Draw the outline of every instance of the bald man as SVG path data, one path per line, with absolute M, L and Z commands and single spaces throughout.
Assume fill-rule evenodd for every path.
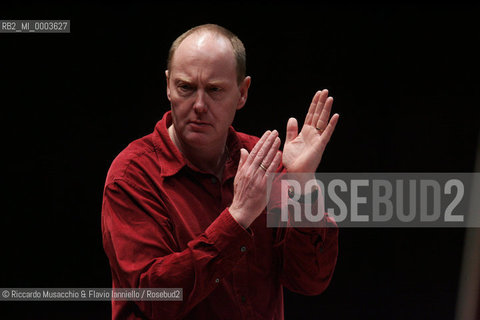
M 297 121 L 292 117 L 287 124 L 287 135 L 283 153 L 278 150 L 281 143 L 276 130 L 266 131 L 260 139 L 234 130 L 231 126 L 236 112 L 245 105 L 251 80 L 245 73 L 245 50 L 241 41 L 229 31 L 217 25 L 202 25 L 189 30 L 175 40 L 170 50 L 166 73 L 167 93 L 171 108 L 156 125 L 153 133 L 131 143 L 113 162 L 106 178 L 102 211 L 102 228 L 104 248 L 110 262 L 114 288 L 182 288 L 183 301 L 112 301 L 112 319 L 283 319 L 283 286 L 301 294 L 312 295 L 320 294 L 328 286 L 336 263 L 338 230 L 328 216 L 324 218 L 325 228 L 266 228 L 267 176 L 280 171 L 292 173 L 315 172 L 338 120 L 338 113 L 329 118 L 333 100 L 326 89 L 315 93 L 303 127 L 299 134 Z

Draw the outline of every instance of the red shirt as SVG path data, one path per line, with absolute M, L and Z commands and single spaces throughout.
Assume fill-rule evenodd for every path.
M 282 286 L 300 294 L 319 295 L 329 284 L 336 262 L 338 247 L 338 231 L 337 227 L 310 229 L 281 228 L 267 228 L 265 212 L 246 230 L 235 221 L 227 209 L 233 199 L 233 183 L 239 160 L 240 148 L 252 149 L 258 138 L 237 132 L 230 128 L 227 144 L 230 156 L 225 165 L 223 181 L 218 181 L 214 175 L 203 172 L 188 162 L 170 139 L 167 129 L 171 124 L 171 116 L 169 111 L 157 124 L 153 133 L 133 142 L 116 157 L 108 173 L 104 190 L 102 213 L 102 231 L 104 248 L 110 262 L 114 288 L 183 288 L 183 301 L 112 301 L 112 319 L 283 319 L 283 305 Z

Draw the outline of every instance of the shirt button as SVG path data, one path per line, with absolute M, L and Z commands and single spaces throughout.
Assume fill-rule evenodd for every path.
M 219 283 L 220 281 L 219 277 L 218 279 L 217 277 L 215 280 L 216 283 Z
M 246 251 L 246 247 L 244 246 L 241 247 L 241 252 L 245 252 Z

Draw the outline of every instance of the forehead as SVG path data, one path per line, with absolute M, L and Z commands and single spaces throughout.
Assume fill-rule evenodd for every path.
M 232 46 L 229 40 L 222 36 L 216 35 L 211 33 L 203 32 L 204 33 L 192 34 L 183 40 L 176 50 L 172 59 L 170 74 L 178 76 L 182 75 L 188 77 L 194 77 L 200 74 L 204 77 L 213 78 L 231 78 L 236 79 L 236 61 Z

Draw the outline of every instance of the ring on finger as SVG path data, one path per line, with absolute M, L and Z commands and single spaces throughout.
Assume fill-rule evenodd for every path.
M 267 168 L 262 162 L 259 166 L 262 170 L 267 171 Z
M 324 130 L 325 129 L 322 129 L 317 127 L 314 129 L 318 130 L 320 134 L 322 134 Z

